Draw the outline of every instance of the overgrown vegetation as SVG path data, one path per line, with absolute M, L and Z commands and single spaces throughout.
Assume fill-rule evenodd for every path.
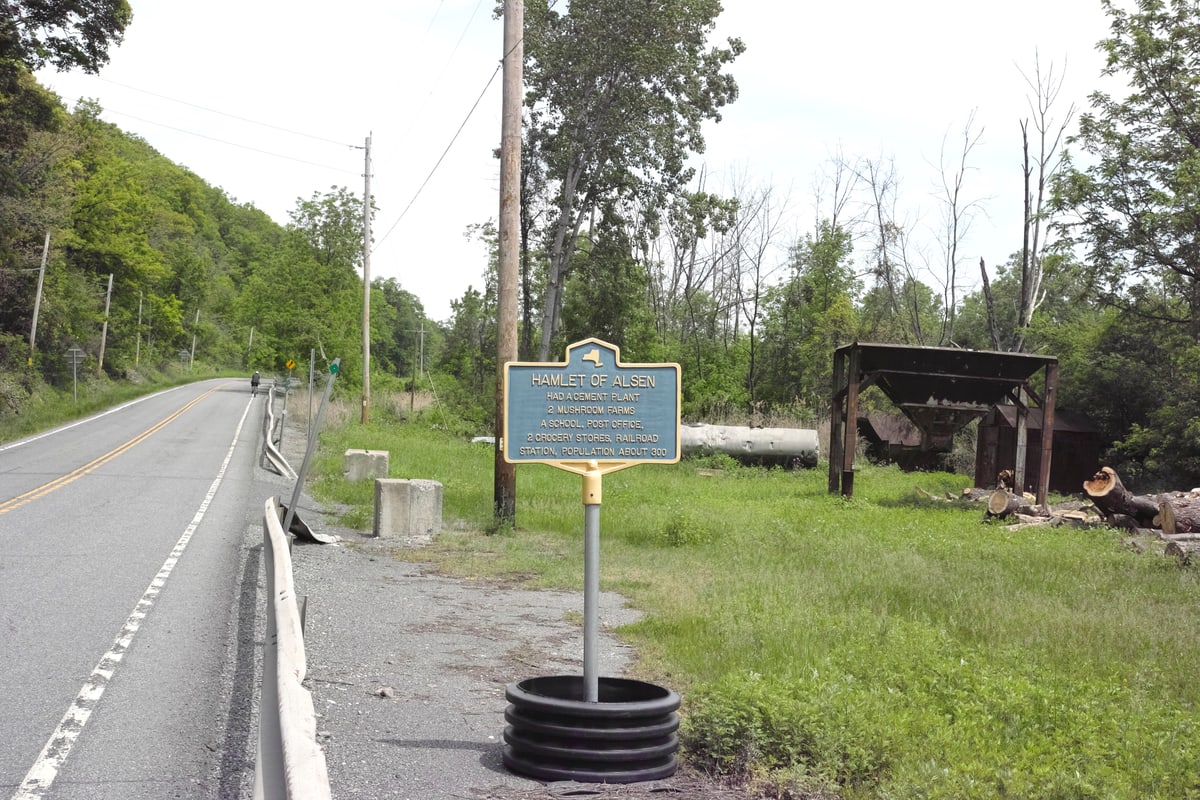
M 852 502 L 827 493 L 825 469 L 798 472 L 740 467 L 723 458 L 670 466 L 644 465 L 605 476 L 601 528 L 602 588 L 622 593 L 647 616 L 620 631 L 639 652 L 638 673 L 677 689 L 684 698 L 682 740 L 687 761 L 708 772 L 748 782 L 761 796 L 871 798 L 1183 798 L 1200 796 L 1200 689 L 1189 668 L 1200 656 L 1200 619 L 1188 612 L 1200 599 L 1200 572 L 1149 552 L 1137 553 L 1117 531 L 984 525 L 980 508 L 928 501 L 916 489 L 954 493 L 968 482 L 960 476 L 863 466 Z M 316 490 L 320 496 L 361 509 L 371 504 L 369 482 L 350 486 L 341 481 L 341 452 L 350 447 L 390 450 L 392 476 L 430 478 L 443 482 L 446 530 L 429 547 L 402 554 L 461 576 L 582 589 L 582 516 L 578 477 L 540 465 L 518 468 L 517 529 L 487 534 L 492 521 L 492 447 L 465 443 L 420 417 L 405 425 L 349 426 L 324 433 Z

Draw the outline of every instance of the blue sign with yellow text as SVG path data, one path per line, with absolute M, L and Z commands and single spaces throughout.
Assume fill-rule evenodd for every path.
M 679 364 L 622 364 L 618 347 L 594 338 L 569 345 L 566 363 L 511 362 L 505 365 L 503 455 L 509 463 L 646 462 L 676 463 L 680 458 L 679 430 L 680 410 Z

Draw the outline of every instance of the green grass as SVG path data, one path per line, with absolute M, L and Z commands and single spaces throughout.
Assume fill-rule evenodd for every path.
M 851 501 L 828 494 L 826 469 L 794 472 L 688 462 L 638 466 L 604 477 L 601 519 L 601 587 L 620 592 L 647 615 L 620 632 L 639 651 L 638 674 L 673 687 L 684 697 L 682 739 L 686 759 L 701 769 L 746 780 L 772 797 L 801 797 L 823 792 L 857 798 L 1200 798 L 1200 684 L 1192 670 L 1200 661 L 1200 573 L 1152 552 L 1134 553 L 1116 531 L 984 524 L 982 507 L 929 500 L 916 487 L 939 494 L 966 486 L 966 477 L 863 467 Z M 430 548 L 405 552 L 404 558 L 432 560 L 453 574 L 572 589 L 582 588 L 581 478 L 537 464 L 517 468 L 517 529 L 491 535 L 493 448 L 456 441 L 419 420 L 406 424 L 356 425 L 323 433 L 315 490 L 319 496 L 352 505 L 351 520 L 370 525 L 370 482 L 348 487 L 341 479 L 341 454 L 349 447 L 389 450 L 392 477 L 430 478 L 444 483 L 444 531 Z

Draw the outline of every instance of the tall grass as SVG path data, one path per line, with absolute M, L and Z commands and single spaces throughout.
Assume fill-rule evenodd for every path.
M 682 692 L 685 756 L 699 768 L 748 780 L 776 798 L 834 794 L 849 798 L 1200 798 L 1200 685 L 1191 669 L 1200 662 L 1200 581 L 1196 570 L 1149 552 L 1135 553 L 1117 531 L 985 524 L 981 508 L 931 500 L 916 491 L 957 492 L 968 479 L 943 473 L 905 474 L 890 468 L 861 468 L 852 501 L 827 494 L 825 469 L 802 472 L 740 468 L 726 460 L 639 466 L 605 476 L 601 517 L 602 587 L 620 592 L 647 615 L 621 631 L 639 650 L 638 672 Z M 392 476 L 441 480 L 447 529 L 430 548 L 404 554 L 405 558 L 435 560 L 448 572 L 568 588 L 582 587 L 582 510 L 579 477 L 537 464 L 518 468 L 516 531 L 492 537 L 492 447 L 455 440 L 419 418 L 408 424 L 349 425 L 323 434 L 317 493 L 357 508 L 351 515 L 370 524 L 371 487 L 341 482 L 341 454 L 350 447 L 390 450 Z

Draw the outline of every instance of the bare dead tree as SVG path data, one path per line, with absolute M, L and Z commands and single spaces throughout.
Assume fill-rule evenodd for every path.
M 858 176 L 870 193 L 870 211 L 874 242 L 873 253 L 874 278 L 877 284 L 882 284 L 885 289 L 890 313 L 899 315 L 901 307 L 895 267 L 892 254 L 897 228 L 894 218 L 894 207 L 898 184 L 894 161 L 889 161 L 886 165 L 879 161 L 863 158 Z
M 846 215 L 859 183 L 862 166 L 859 162 L 849 160 L 839 148 L 813 179 L 814 213 L 814 230 L 818 227 L 823 220 L 828 220 L 833 226 L 853 229 L 857 227 L 858 218 L 845 219 Z
M 940 175 L 939 197 L 943 212 L 942 273 L 932 278 L 941 285 L 943 305 L 942 328 L 938 343 L 944 346 L 953 342 L 958 299 L 960 255 L 960 246 L 977 214 L 983 210 L 981 199 L 966 200 L 964 189 L 971 154 L 982 138 L 983 128 L 975 129 L 975 110 L 971 110 L 961 132 L 961 144 L 958 150 L 956 162 L 951 169 L 947 165 L 947 137 L 943 138 L 939 161 Z
M 1024 351 L 1026 334 L 1033 316 L 1045 297 L 1042 287 L 1044 264 L 1042 257 L 1045 247 L 1042 228 L 1046 218 L 1046 185 L 1062 163 L 1062 147 L 1066 131 L 1077 110 L 1074 104 L 1069 105 L 1061 122 L 1055 122 L 1050 113 L 1062 89 L 1064 76 L 1056 75 L 1053 64 L 1043 73 L 1039 56 L 1035 55 L 1034 77 L 1021 73 L 1032 92 L 1028 99 L 1036 142 L 1036 153 L 1031 154 L 1030 133 L 1030 118 L 1020 122 L 1023 152 L 1024 208 L 1023 240 L 1021 254 L 1021 293 L 1018 299 L 1018 316 L 1011 349 L 1015 352 Z
M 886 302 L 886 312 L 895 327 L 891 332 L 908 342 L 925 345 L 929 338 L 922 312 L 923 308 L 921 289 L 924 285 L 918 277 L 918 260 L 928 268 L 929 260 L 922 252 L 915 252 L 907 223 L 901 219 L 897 209 L 899 202 L 899 182 L 894 161 L 874 161 L 864 158 L 856 175 L 870 197 L 862 225 L 870 231 L 869 237 L 872 241 L 871 270 L 876 286 L 883 289 Z
M 790 250 L 784 242 L 789 239 L 784 222 L 790 217 L 788 197 L 777 198 L 772 187 L 766 186 L 756 190 L 739 204 L 739 219 L 733 230 L 736 237 L 736 249 L 739 266 L 739 312 L 745 322 L 748 351 L 747 392 L 752 409 L 757 400 L 758 356 L 758 332 L 762 321 L 767 290 L 787 268 Z
M 982 290 L 984 297 L 989 336 L 993 350 L 1001 350 L 1001 338 L 996 319 L 994 300 L 984 258 L 981 257 L 979 264 L 982 281 Z

